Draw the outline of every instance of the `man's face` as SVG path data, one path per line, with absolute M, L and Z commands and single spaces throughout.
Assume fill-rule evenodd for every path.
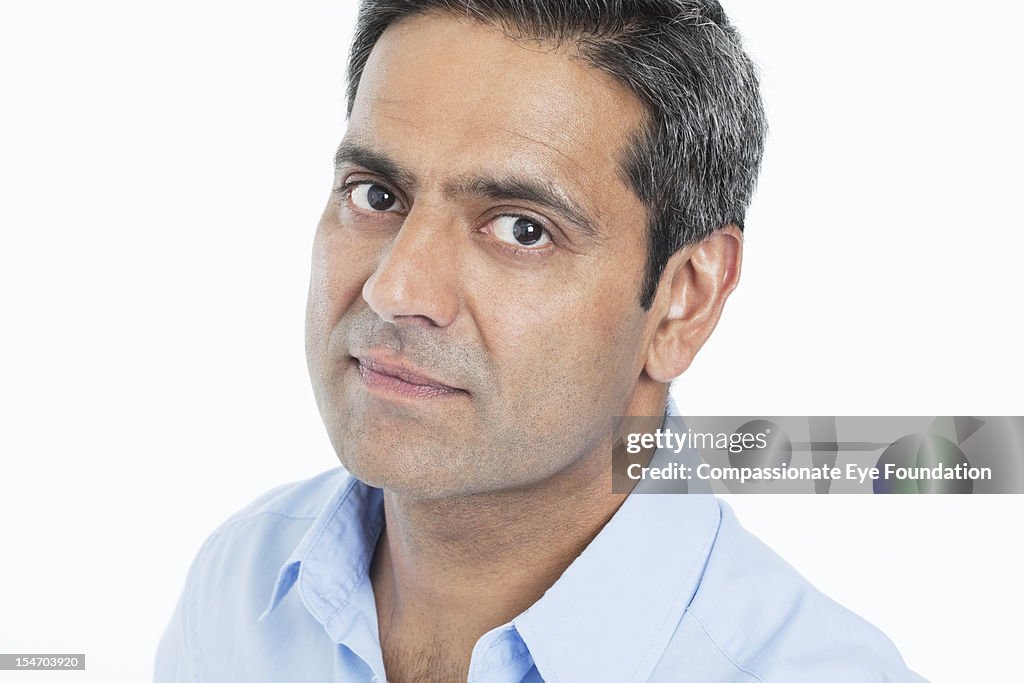
M 584 65 L 566 49 L 511 41 L 491 27 L 438 14 L 401 21 L 382 36 L 366 65 L 339 158 L 334 189 L 316 233 L 307 321 L 307 357 L 318 405 L 339 458 L 351 472 L 368 483 L 418 497 L 443 497 L 522 487 L 554 475 L 587 456 L 610 453 L 602 440 L 613 416 L 628 414 L 654 329 L 638 302 L 646 252 L 646 211 L 621 175 L 623 153 L 645 117 L 640 102 L 609 76 Z

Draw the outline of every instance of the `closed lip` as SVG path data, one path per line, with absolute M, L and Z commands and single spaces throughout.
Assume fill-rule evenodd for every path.
M 446 383 L 429 375 L 409 364 L 396 359 L 387 359 L 366 355 L 353 356 L 358 363 L 364 367 L 377 373 L 394 377 L 410 384 L 452 392 L 463 390 Z

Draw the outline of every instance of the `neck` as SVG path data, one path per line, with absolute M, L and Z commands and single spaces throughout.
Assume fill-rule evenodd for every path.
M 452 651 L 465 653 L 465 667 L 474 643 L 483 633 L 508 622 L 538 600 L 583 550 L 624 502 L 626 495 L 612 493 L 611 443 L 605 443 L 556 475 L 531 486 L 457 498 L 422 500 L 384 491 L 385 525 L 370 572 L 377 604 L 383 646 L 392 634 L 443 633 Z M 632 414 L 662 414 L 665 392 L 653 392 L 642 406 L 633 406 Z
M 610 467 L 602 475 L 572 480 L 569 472 L 537 487 L 445 500 L 410 500 L 386 491 L 384 496 L 385 524 L 373 569 L 374 589 L 382 588 L 389 617 L 400 624 L 423 613 L 435 621 L 477 632 L 477 636 L 510 620 L 539 599 L 587 545 L 623 502 L 626 496 L 611 494 Z

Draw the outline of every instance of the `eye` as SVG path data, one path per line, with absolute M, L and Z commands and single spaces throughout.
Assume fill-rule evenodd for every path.
M 392 212 L 400 210 L 401 206 L 395 193 L 383 186 L 372 182 L 360 182 L 350 186 L 349 195 L 352 202 L 358 209 L 369 212 Z
M 501 216 L 492 221 L 492 232 L 497 239 L 508 244 L 519 247 L 529 247 L 534 248 L 541 247 L 551 242 L 549 234 L 537 222 L 525 217 L 517 216 Z

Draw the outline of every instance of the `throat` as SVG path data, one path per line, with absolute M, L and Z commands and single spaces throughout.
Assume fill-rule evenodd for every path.
M 463 647 L 456 646 L 453 641 L 435 634 L 410 633 L 406 634 L 389 633 L 387 638 L 382 631 L 382 651 L 387 680 L 391 683 L 459 683 L 467 680 L 469 668 L 469 655 Z
M 482 635 L 509 622 L 539 600 L 597 534 L 626 497 L 610 493 L 610 478 L 576 475 L 571 482 L 547 481 L 543 490 L 505 491 L 470 499 L 410 500 L 385 489 L 384 494 L 385 524 L 378 539 L 370 569 L 381 646 L 389 681 L 466 681 L 473 649 Z

